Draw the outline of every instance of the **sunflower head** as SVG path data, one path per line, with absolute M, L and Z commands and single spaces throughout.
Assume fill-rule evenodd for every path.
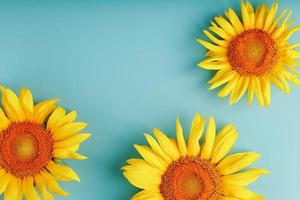
M 135 145 L 135 147 L 142 157 L 127 160 L 128 165 L 123 167 L 124 175 L 132 185 L 133 185 L 143 190 L 133 196 L 132 200 L 156 199 L 159 200 L 209 200 L 264 199 L 263 197 L 244 187 L 257 180 L 259 176 L 269 173 L 267 170 L 255 168 L 243 170 L 260 158 L 260 154 L 253 152 L 246 152 L 227 155 L 236 141 L 238 134 L 235 128 L 231 124 L 227 125 L 217 133 L 214 119 L 210 118 L 205 132 L 204 141 L 200 144 L 200 140 L 205 128 L 205 120 L 198 113 L 192 122 L 191 129 L 187 143 L 179 119 L 177 119 L 176 126 L 176 139 L 170 138 L 158 129 L 153 130 L 155 138 L 148 134 L 144 134 L 149 144 L 150 145 Z
M 35 104 L 30 90 L 22 88 L 18 97 L 11 89 L 0 86 L 2 94 L 2 103 L 3 109 L 0 107 L 0 195 L 4 192 L 4 200 L 22 200 L 24 196 L 29 200 L 39 200 L 40 198 L 36 190 L 37 188 L 42 198 L 49 200 L 53 199 L 51 192 L 61 195 L 69 195 L 58 185 L 57 181 L 68 181 L 72 180 L 79 181 L 78 175 L 70 168 L 63 163 L 62 159 L 76 159 L 80 160 L 88 158 L 77 153 L 81 143 L 89 137 L 89 133 L 78 133 L 87 126 L 82 122 L 74 122 L 77 115 L 75 111 L 68 113 L 62 108 L 55 105 L 58 99 L 51 99 Z
M 296 69 L 300 64 L 296 59 L 300 58 L 300 52 L 295 49 L 300 43 L 291 44 L 287 41 L 295 32 L 300 30 L 300 26 L 291 26 L 293 21 L 289 20 L 292 11 L 285 10 L 277 16 L 278 7 L 278 3 L 274 3 L 270 8 L 265 4 L 258 5 L 255 10 L 249 1 L 245 3 L 241 0 L 241 19 L 233 9 L 229 8 L 225 13 L 225 17 L 221 16 L 215 17 L 208 30 L 204 30 L 204 34 L 209 38 L 210 42 L 200 39 L 196 40 L 209 50 L 206 54 L 208 58 L 199 63 L 198 66 L 208 70 L 213 70 L 217 71 L 213 78 L 209 82 L 211 85 L 210 90 L 214 89 L 224 85 L 224 86 L 218 93 L 219 97 L 224 98 L 230 94 L 230 105 L 239 101 L 246 92 L 248 92 L 248 100 L 249 106 L 253 101 L 255 95 L 260 106 L 269 106 L 271 99 L 271 84 L 275 85 L 284 93 L 290 93 L 289 81 L 300 87 L 299 73 Z

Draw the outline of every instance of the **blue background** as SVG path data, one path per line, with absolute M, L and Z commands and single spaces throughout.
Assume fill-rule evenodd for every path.
M 196 64 L 203 58 L 204 49 L 194 41 L 198 37 L 204 37 L 201 31 L 209 25 L 209 21 L 216 15 L 222 14 L 229 5 L 239 10 L 239 1 L 230 0 L 190 1 L 138 1 L 90 1 L 86 0 L 78 1 L 58 0 L 54 1 L 0 1 L 0 79 L 2 84 L 17 91 L 24 86 L 31 89 L 37 101 L 58 96 L 61 100 L 59 104 L 69 110 L 77 109 L 80 119 L 89 123 L 87 130 L 93 133 L 93 137 L 82 145 L 81 152 L 89 156 L 89 161 L 68 161 L 81 177 L 81 183 L 68 183 L 61 186 L 72 194 L 65 199 L 78 200 L 87 199 L 120 200 L 129 199 L 136 191 L 122 176 L 120 169 L 128 158 L 138 156 L 131 144 L 145 144 L 143 132 L 149 132 L 156 126 L 174 137 L 176 115 L 180 116 L 186 131 L 196 111 L 206 116 L 215 116 L 219 128 L 228 123 L 233 123 L 240 132 L 240 137 L 233 151 L 255 150 L 264 156 L 255 166 L 268 168 L 273 174 L 264 177 L 250 187 L 272 200 L 295 199 L 299 197 L 299 153 L 300 143 L 299 118 L 300 108 L 299 103 L 300 89 L 293 86 L 291 95 L 285 95 L 273 88 L 271 106 L 267 109 L 260 109 L 256 102 L 252 107 L 248 107 L 245 98 L 236 105 L 230 107 L 227 100 L 218 99 L 215 91 L 209 92 L 207 81 L 212 76 L 210 72 L 197 68 Z M 280 1 L 280 9 L 293 7 L 296 23 L 300 24 L 300 1 Z M 300 34 L 293 36 L 293 41 L 300 41 Z

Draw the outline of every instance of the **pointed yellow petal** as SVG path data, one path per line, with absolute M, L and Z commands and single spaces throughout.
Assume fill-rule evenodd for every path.
M 52 132 L 54 140 L 55 141 L 57 141 L 65 139 L 76 134 L 87 126 L 87 124 L 82 122 L 72 122 L 67 124 L 66 124 L 57 129 L 55 132 Z
M 241 1 L 241 6 L 242 18 L 245 30 L 248 30 L 250 27 L 250 17 L 247 10 L 246 5 L 245 6 L 244 2 Z
M 77 134 L 66 139 L 58 141 L 55 141 L 53 147 L 55 148 L 53 149 L 64 148 L 71 146 L 79 144 L 88 139 L 91 135 L 90 133 L 83 133 L 81 134 Z
M 64 159 L 68 159 L 83 160 L 87 159 L 87 157 L 83 155 L 79 154 L 75 152 L 64 149 L 54 149 L 52 153 L 53 157 L 55 158 Z
M 267 8 L 266 4 L 262 4 L 262 5 L 258 11 L 257 15 L 256 24 L 256 28 L 258 29 L 262 29 L 264 26 L 267 12 Z
M 151 173 L 156 174 L 163 175 L 164 171 L 162 171 L 154 167 L 153 167 L 148 163 L 144 160 L 142 159 L 130 159 L 126 161 L 128 162 L 127 163 L 132 167 L 128 168 L 128 166 L 123 167 L 122 170 L 127 171 L 135 170 L 137 169 L 147 171 Z
M 229 8 L 228 12 L 226 12 L 226 15 L 227 17 L 230 21 L 232 25 L 236 31 L 238 33 L 242 33 L 244 31 L 244 27 L 241 22 L 239 18 L 232 8 Z
M 271 26 L 271 25 L 274 20 L 276 13 L 277 9 L 276 11 L 276 4 L 274 3 L 271 8 L 267 14 L 264 26 L 264 30 L 268 30 Z
M 157 189 L 151 189 L 149 190 L 143 190 L 132 197 L 131 200 L 164 200 L 164 199 L 160 193 L 161 192 Z
M 46 167 L 52 174 L 57 174 L 66 178 L 70 180 L 74 180 L 75 181 L 80 182 L 80 178 L 79 177 L 70 167 L 63 165 L 57 164 L 51 161 Z
M 237 85 L 237 81 L 239 77 L 237 75 L 236 77 L 232 79 L 218 92 L 218 96 L 222 98 L 224 98 L 230 94 L 236 86 Z
M 50 99 L 52 100 L 47 100 L 37 104 L 34 107 L 34 121 L 38 123 L 43 123 L 45 120 L 56 107 L 55 104 L 56 103 L 58 102 L 58 99 Z
M 153 151 L 166 161 L 167 163 L 171 163 L 172 161 L 170 157 L 165 153 L 159 144 L 153 137 L 148 134 L 145 134 L 145 136 L 149 144 Z
M 12 177 L 7 186 L 6 190 L 4 192 L 4 200 L 16 200 L 18 197 L 19 189 L 21 188 L 18 188 L 17 179 L 14 177 Z
M 62 189 L 60 187 L 56 181 L 53 177 L 52 175 L 45 171 L 44 171 L 40 173 L 41 177 L 41 179 L 45 181 L 44 183 L 46 183 L 48 189 L 52 192 L 62 196 L 66 196 L 70 194 L 66 192 Z
M 151 189 L 158 188 L 161 182 L 161 175 L 160 173 L 156 173 L 156 170 L 147 164 L 142 167 L 135 168 L 137 167 L 134 166 L 127 166 L 123 167 L 123 170 L 125 170 L 123 174 L 128 180 L 131 183 L 135 186 L 141 189 Z M 151 174 L 151 176 L 148 175 Z
M 220 28 L 216 25 L 212 25 L 214 26 L 209 27 L 209 29 L 220 37 L 227 41 L 231 41 L 230 40 L 232 37 L 226 33 L 223 29 Z
M 228 42 L 224 40 L 220 40 L 218 39 L 208 31 L 206 30 L 203 31 L 204 33 L 211 41 L 220 46 L 227 47 L 229 43 Z
M 32 177 L 30 176 L 23 178 L 22 183 L 22 188 L 24 195 L 27 198 L 25 199 L 36 200 L 40 200 L 40 199 L 34 187 L 34 182 Z
M 200 153 L 200 146 L 199 141 L 203 133 L 204 128 L 205 124 L 205 118 L 201 119 L 199 112 L 194 118 L 193 123 L 192 121 L 192 126 L 191 131 L 189 136 L 188 145 L 188 155 L 194 156 L 198 156 Z
M 144 146 L 136 145 L 134 145 L 134 146 L 142 157 L 148 162 L 151 166 L 156 167 L 161 170 L 163 171 L 167 168 L 168 164 L 168 163 L 155 154 L 151 149 Z
M 262 93 L 261 85 L 261 81 L 258 77 L 254 77 L 252 78 L 253 82 L 252 81 L 253 85 L 254 93 L 256 95 L 258 102 L 261 107 L 265 105 L 265 104 Z
M 238 102 L 242 97 L 246 91 L 248 87 L 250 79 L 250 78 L 245 76 L 245 77 L 242 76 L 237 82 L 236 87 L 234 87 L 230 100 L 230 104 L 232 104 Z
M 265 77 L 262 77 L 261 85 L 262 95 L 266 106 L 268 107 L 270 105 L 271 99 L 271 86 L 269 78 Z
M 225 54 L 226 53 L 226 49 L 223 47 L 215 45 L 201 39 L 197 39 L 197 43 L 198 42 L 209 50 L 215 52 L 220 52 Z
M 216 88 L 224 84 L 233 79 L 237 76 L 235 71 L 231 71 L 227 73 L 226 76 L 218 81 L 217 81 L 211 85 L 209 89 L 211 90 Z
M 13 121 L 24 121 L 26 120 L 26 116 L 20 104 L 19 99 L 15 93 L 11 90 L 7 88 L 1 87 L 2 97 L 2 102 L 4 110 L 7 116 Z
M 187 154 L 187 147 L 183 132 L 182 127 L 180 122 L 179 117 L 177 117 L 176 124 L 176 132 L 177 140 L 179 151 L 181 156 L 186 156 Z
M 222 29 L 229 35 L 233 36 L 237 35 L 237 33 L 230 23 L 224 18 L 220 16 L 216 17 L 215 16 L 215 20 Z
M 223 159 L 217 166 L 217 170 L 218 170 L 220 174 L 225 175 L 231 174 L 243 169 L 247 167 L 256 161 L 260 158 L 260 154 L 253 152 L 246 152 L 242 153 L 236 153 L 229 156 Z
M 52 132 L 58 131 L 56 130 L 67 124 L 71 123 L 75 120 L 77 116 L 77 112 L 75 111 L 73 111 L 71 112 L 59 119 L 57 119 L 55 123 L 54 122 L 50 130 Z
M 46 188 L 46 184 L 43 181 L 40 175 L 38 175 L 34 177 L 35 182 L 37 187 L 38 187 L 39 191 L 42 196 L 44 200 L 54 200 L 53 196 L 48 192 Z
M 4 130 L 5 129 L 9 126 L 10 122 L 10 121 L 6 116 L 1 107 L 0 109 L 0 131 Z
M 253 78 L 250 78 L 248 88 L 248 105 L 251 105 L 253 101 L 254 97 L 254 83 L 252 82 L 254 82 Z
M 33 98 L 30 90 L 26 88 L 22 88 L 20 92 L 20 96 L 19 98 L 20 104 L 25 113 L 27 121 L 31 121 L 33 118 L 33 106 L 34 108 L 33 102 Z
M 4 174 L 0 176 L 0 195 L 6 190 L 9 183 L 12 178 L 12 176 L 8 173 L 4 173 Z
M 237 132 L 232 125 L 227 125 L 221 130 L 219 134 L 217 134 L 215 142 L 213 151 L 212 156 L 211 162 L 214 164 L 218 163 L 221 159 L 222 159 L 228 154 L 235 142 L 238 136 L 238 134 Z
M 231 196 L 235 197 L 239 199 L 259 200 L 263 200 L 264 198 L 259 195 L 255 193 L 254 192 L 242 187 L 233 185 L 224 185 L 224 191 L 225 195 Z
M 211 158 L 212 153 L 214 145 L 216 132 L 216 127 L 215 123 L 214 118 L 211 117 L 209 120 L 208 126 L 206 132 L 203 146 L 201 152 L 201 159 L 210 160 Z
M 246 171 L 230 175 L 224 176 L 221 178 L 222 182 L 228 185 L 233 185 L 246 186 L 256 181 L 260 176 L 265 174 L 269 174 L 269 171 L 268 171 L 264 169 L 255 169 L 255 168 Z
M 268 33 L 272 33 L 275 29 L 276 28 L 277 28 L 278 23 L 287 12 L 289 10 L 286 9 L 284 10 L 283 11 L 276 19 L 272 24 L 268 31 Z
M 153 129 L 154 134 L 158 141 L 163 151 L 173 160 L 176 160 L 180 157 L 179 152 L 176 146 L 173 145 L 168 137 L 161 131 L 157 129 Z
M 66 112 L 63 108 L 59 107 L 57 107 L 50 116 L 47 122 L 47 129 L 50 130 L 52 129 L 53 125 L 55 125 L 61 118 L 65 116 Z
M 287 92 L 284 86 L 281 81 L 279 81 L 277 77 L 273 75 L 270 75 L 269 77 L 271 82 L 279 89 L 282 91 L 280 92 L 286 93 L 287 93 Z

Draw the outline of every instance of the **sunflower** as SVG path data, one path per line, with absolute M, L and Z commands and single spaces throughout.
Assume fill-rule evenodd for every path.
M 144 134 L 150 146 L 133 145 L 144 159 L 130 159 L 127 161 L 128 165 L 122 168 L 125 176 L 131 184 L 143 190 L 132 197 L 132 200 L 259 200 L 265 198 L 245 188 L 249 184 L 255 181 L 260 175 L 267 174 L 268 170 L 256 168 L 240 171 L 247 167 L 260 158 L 260 154 L 253 152 L 235 153 L 226 157 L 237 139 L 238 134 L 235 128 L 231 124 L 227 125 L 216 135 L 216 127 L 214 119 L 210 117 L 206 131 L 204 141 L 200 146 L 199 141 L 204 130 L 205 122 L 205 118 L 201 118 L 200 114 L 196 114 L 193 120 L 189 137 L 186 143 L 181 124 L 177 117 L 176 130 L 177 139 L 175 140 L 167 136 L 161 131 L 157 129 L 153 130 L 156 139 L 148 134 Z
M 35 105 L 32 96 L 31 91 L 25 88 L 21 89 L 19 97 L 10 89 L 0 86 L 2 94 L 2 101 L 3 109 L 0 107 L 0 195 L 4 193 L 4 200 L 22 200 L 24 195 L 27 200 L 39 200 L 40 196 L 46 200 L 50 200 L 54 199 L 50 192 L 64 196 L 69 194 L 58 185 L 57 181 L 67 181 L 74 180 L 79 182 L 80 180 L 77 174 L 70 168 L 63 163 L 62 159 L 86 159 L 86 157 L 77 153 L 81 142 L 91 136 L 88 133 L 78 134 L 79 131 L 86 127 L 86 123 L 78 122 L 73 122 L 77 115 L 75 111 L 68 113 L 62 108 L 55 105 L 57 99 L 46 100 Z M 36 188 L 40 191 L 38 194 Z
M 300 81 L 298 77 L 300 74 L 295 68 L 300 66 L 300 62 L 296 60 L 300 57 L 300 52 L 294 48 L 300 46 L 300 42 L 291 45 L 288 40 L 295 32 L 300 30 L 300 26 L 291 27 L 293 21 L 289 20 L 292 12 L 285 9 L 277 18 L 278 3 L 274 3 L 270 8 L 265 4 L 259 5 L 255 10 L 250 2 L 245 3 L 241 0 L 241 20 L 231 7 L 225 13 L 226 18 L 221 16 L 215 17 L 215 22 L 211 22 L 211 25 L 208 30 L 204 30 L 204 34 L 210 39 L 210 43 L 201 39 L 196 39 L 199 43 L 209 50 L 206 54 L 208 58 L 199 63 L 198 66 L 208 70 L 213 70 L 217 71 L 212 79 L 207 83 L 211 84 L 210 90 L 217 88 L 223 85 L 225 85 L 218 93 L 219 97 L 224 98 L 230 94 L 230 105 L 239 101 L 246 91 L 248 91 L 248 102 L 251 106 L 255 95 L 260 106 L 269 106 L 271 99 L 271 83 L 278 87 L 284 93 L 290 94 L 289 81 L 300 87 Z

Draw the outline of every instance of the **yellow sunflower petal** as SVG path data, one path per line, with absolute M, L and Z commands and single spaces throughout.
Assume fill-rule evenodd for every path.
M 237 132 L 232 125 L 227 125 L 221 130 L 219 134 L 217 134 L 214 146 L 214 149 L 213 149 L 211 162 L 214 164 L 218 163 L 218 162 L 222 159 L 228 154 L 235 142 L 238 136 L 238 134 Z
M 242 23 L 241 23 L 239 18 L 232 8 L 230 8 L 229 7 L 228 12 L 225 13 L 225 14 L 230 21 L 233 27 L 236 31 L 238 34 L 243 32 L 244 31 L 244 27 Z
M 248 86 L 248 105 L 251 105 L 253 101 L 254 97 L 254 82 L 253 84 L 254 80 L 251 78 L 250 78 Z
M 2 102 L 4 110 L 9 119 L 13 121 L 24 121 L 26 120 L 26 116 L 20 104 L 19 99 L 15 93 L 11 90 L 2 86 L 0 87 L 2 94 Z
M 10 121 L 6 116 L 1 107 L 0 109 L 0 131 L 4 130 L 5 129 L 9 126 L 10 122 Z
M 145 165 L 139 165 L 139 167 L 131 166 L 130 165 L 128 166 L 123 167 L 122 169 L 125 170 L 123 174 L 133 185 L 141 189 L 149 189 L 158 188 L 158 187 L 161 182 L 161 174 L 156 172 L 158 171 L 147 164 L 143 164 Z M 149 175 L 150 172 L 151 174 L 151 176 L 147 176 Z
M 177 140 L 179 151 L 181 156 L 186 156 L 188 151 L 187 152 L 187 147 L 183 132 L 182 127 L 180 122 L 179 117 L 177 117 L 176 124 L 176 132 Z
M 264 169 L 258 169 L 254 168 L 243 172 L 238 173 L 225 176 L 224 176 L 221 178 L 222 182 L 229 185 L 233 185 L 246 186 L 252 183 L 257 180 L 260 176 L 265 174 L 269 174 L 269 171 Z
M 134 146 L 142 157 L 148 162 L 151 166 L 156 167 L 161 170 L 163 171 L 167 168 L 168 164 L 168 163 L 154 153 L 151 149 L 144 146 L 136 145 L 134 145 Z
M 55 123 L 57 123 L 61 118 L 65 116 L 66 112 L 63 108 L 59 107 L 57 107 L 50 116 L 47 122 L 47 129 L 50 130 L 52 129 L 53 125 L 55 125 Z
M 259 200 L 263 200 L 264 198 L 256 193 L 252 191 L 242 187 L 234 185 L 224 185 L 223 187 L 225 195 L 231 196 L 235 197 L 239 199 Z
M 66 124 L 57 129 L 56 131 L 52 132 L 54 140 L 55 141 L 57 141 L 62 140 L 74 135 L 83 129 L 87 126 L 87 124 L 82 122 L 73 122 Z
M 123 167 L 122 169 L 126 171 L 129 171 L 134 169 L 138 169 L 151 172 L 152 173 L 158 174 L 162 175 L 163 173 L 164 172 L 160 170 L 154 167 L 153 167 L 148 163 L 144 160 L 142 159 L 130 159 L 126 161 L 128 162 L 127 163 L 133 168 L 128 168 L 128 166 Z
M 52 131 L 50 132 L 54 132 L 58 129 L 67 124 L 71 123 L 75 120 L 77 116 L 77 112 L 75 111 L 73 111 L 69 113 L 61 118 L 56 120 L 53 124 L 50 130 Z
M 79 177 L 70 167 L 63 165 L 57 164 L 53 162 L 49 162 L 49 164 L 45 167 L 53 174 L 57 174 L 66 178 L 70 180 L 74 180 L 75 181 L 80 182 L 80 178 Z
M 20 104 L 24 111 L 26 116 L 27 121 L 31 121 L 33 118 L 33 106 L 34 108 L 33 102 L 33 98 L 30 90 L 26 88 L 22 88 L 20 92 L 20 96 L 19 98 Z
M 47 191 L 46 185 L 43 181 L 40 175 L 38 175 L 34 177 L 35 182 L 38 189 L 44 200 L 54 200 L 53 196 Z
M 212 41 L 216 44 L 220 46 L 226 47 L 226 45 L 227 47 L 229 43 L 227 41 L 218 39 L 212 34 L 208 31 L 206 30 L 203 31 L 206 36 Z
M 12 174 L 11 176 L 9 173 L 5 173 L 1 175 L 0 178 L 0 195 L 5 191 L 9 183 L 12 178 Z
M 266 106 L 268 107 L 270 105 L 271 99 L 271 88 L 270 79 L 266 77 L 262 77 L 261 86 L 262 93 L 263 99 L 265 103 Z
M 153 132 L 159 143 L 163 151 L 173 160 L 176 160 L 180 157 L 179 152 L 176 146 L 173 145 L 168 137 L 161 131 L 157 129 L 153 129 Z
M 287 12 L 289 10 L 285 9 L 284 9 L 282 13 L 281 11 L 281 13 L 272 24 L 268 31 L 268 33 L 272 33 L 277 26 L 279 22 L 282 18 Z
M 215 45 L 201 39 L 197 39 L 197 43 L 198 42 L 205 47 L 211 51 L 216 52 L 220 52 L 225 54 L 226 53 L 226 49 L 222 47 Z
M 224 78 L 218 81 L 217 81 L 210 86 L 209 90 L 212 90 L 228 82 L 236 77 L 237 75 L 235 71 L 232 71 L 228 72 Z
M 21 188 L 18 187 L 18 183 L 17 178 L 13 177 L 12 177 L 7 186 L 6 190 L 4 192 L 4 200 L 17 200 L 20 189 L 22 192 Z
M 229 156 L 223 159 L 217 166 L 217 168 L 220 174 L 225 175 L 231 174 L 243 169 L 250 165 L 256 161 L 260 158 L 260 154 L 253 152 L 245 152 L 243 153 L 236 153 Z
M 258 29 L 262 29 L 264 26 L 267 13 L 268 9 L 267 11 L 267 7 L 266 4 L 261 4 L 263 5 L 259 8 L 261 9 L 257 9 L 256 27 Z
M 237 34 L 237 33 L 231 24 L 224 18 L 220 16 L 216 17 L 215 16 L 215 20 L 222 29 L 228 34 L 232 36 L 238 35 Z
M 165 153 L 159 144 L 151 135 L 147 134 L 145 134 L 145 136 L 150 146 L 154 152 L 164 159 L 167 163 L 171 163 L 172 161 L 170 157 Z
M 218 96 L 222 98 L 224 98 L 230 94 L 236 86 L 237 85 L 238 77 L 237 75 L 236 77 L 232 79 L 218 92 Z
M 216 127 L 215 123 L 214 118 L 211 117 L 209 120 L 208 125 L 206 132 L 203 146 L 201 152 L 201 159 L 210 160 L 212 153 L 214 145 L 216 132 Z
M 224 196 L 220 198 L 222 199 L 220 200 L 240 200 L 240 199 L 235 197 L 229 196 Z
M 256 96 L 260 106 L 262 107 L 265 104 L 264 101 L 262 93 L 261 82 L 259 78 L 257 77 L 253 77 L 253 85 L 254 93 Z
M 49 190 L 50 191 L 57 194 L 62 196 L 66 196 L 70 194 L 66 192 L 62 189 L 60 187 L 52 175 L 45 171 L 44 171 L 40 173 L 41 178 L 45 181 L 43 182 L 47 184 L 46 185 Z
M 40 198 L 36 191 L 34 187 L 34 181 L 32 177 L 30 176 L 23 178 L 22 183 L 22 188 L 24 195 L 27 198 L 25 199 L 36 200 L 40 200 Z
M 164 200 L 160 193 L 157 189 L 152 189 L 150 190 L 143 190 L 132 197 L 131 200 Z
M 66 159 L 83 160 L 87 159 L 87 156 L 82 155 L 78 153 L 64 149 L 54 149 L 52 154 L 54 158 Z
M 77 134 L 66 139 L 58 141 L 55 141 L 53 145 L 54 149 L 63 148 L 67 148 L 67 147 L 79 144 L 88 139 L 91 135 L 90 133 L 84 133 L 80 134 Z
M 273 22 L 276 15 L 277 10 L 278 6 L 278 3 L 274 3 L 271 8 L 267 14 L 266 19 L 264 24 L 264 28 L 262 29 L 266 30 L 270 30 L 269 29 L 271 26 L 272 22 Z
M 188 151 L 188 155 L 195 156 L 199 155 L 200 151 L 200 146 L 199 141 L 203 133 L 204 128 L 205 124 L 205 118 L 201 118 L 199 112 L 194 118 L 192 125 L 192 126 L 188 141 L 188 147 L 187 145 Z
M 56 103 L 58 102 L 58 99 L 50 99 L 52 100 L 47 100 L 37 104 L 34 107 L 34 121 L 38 123 L 43 123 L 45 120 L 56 107 L 55 104 Z

